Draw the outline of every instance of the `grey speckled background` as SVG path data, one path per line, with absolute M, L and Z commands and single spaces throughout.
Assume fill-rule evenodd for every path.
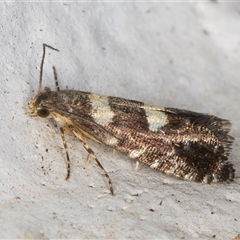
M 0 69 L 1 75 L 0 114 L 0 188 L 1 192 L 0 231 L 0 238 L 34 238 L 47 239 L 52 238 L 149 239 L 233 239 L 240 231 L 240 185 L 239 178 L 231 185 L 206 185 L 183 181 L 163 174 L 141 165 L 138 171 L 134 170 L 134 162 L 119 153 L 112 154 L 112 150 L 94 143 L 89 143 L 94 150 L 111 177 L 116 193 L 115 197 L 109 196 L 107 183 L 95 163 L 86 163 L 87 154 L 75 138 L 67 137 L 71 160 L 72 174 L 68 183 L 64 180 L 66 172 L 65 155 L 59 133 L 53 122 L 47 120 L 30 118 L 27 113 L 27 101 L 37 90 L 43 42 L 58 48 L 60 52 L 48 52 L 44 74 L 44 86 L 54 87 L 51 68 L 52 64 L 56 65 L 61 88 L 75 89 L 139 100 L 152 104 L 186 109 L 213 114 L 230 120 L 233 124 L 231 133 L 235 138 L 230 160 L 236 167 L 236 176 L 240 176 L 240 153 L 239 149 L 240 131 L 239 113 L 240 91 L 240 3 L 206 2 L 191 3 L 31 3 L 1 3 L 0 46 Z

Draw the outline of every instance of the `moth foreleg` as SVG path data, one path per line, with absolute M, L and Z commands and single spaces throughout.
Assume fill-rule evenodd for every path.
M 105 177 L 107 178 L 111 194 L 114 195 L 112 183 L 110 178 L 108 174 L 100 162 L 97 158 L 94 152 L 83 139 L 81 135 L 82 134 L 80 134 L 76 131 L 75 130 L 73 126 L 69 126 L 69 127 L 77 138 L 78 138 L 82 145 L 91 157 L 95 160 L 97 164 L 101 169 L 102 170 Z
M 66 180 L 68 180 L 70 176 L 70 160 L 68 152 L 68 148 L 65 138 L 64 133 L 64 129 L 61 127 L 60 126 L 61 135 L 64 147 L 66 153 L 67 165 L 67 175 L 65 179 Z

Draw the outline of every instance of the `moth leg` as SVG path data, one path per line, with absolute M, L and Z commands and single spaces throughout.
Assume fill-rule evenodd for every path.
M 102 165 L 97 158 L 94 152 L 87 144 L 82 138 L 82 136 L 78 133 L 76 132 L 73 126 L 69 126 L 70 129 L 72 129 L 72 131 L 74 134 L 78 139 L 81 143 L 82 145 L 88 153 L 96 162 L 103 172 L 104 176 L 107 178 L 111 194 L 114 195 L 114 193 L 112 183 L 110 178 L 108 174 Z
M 86 160 L 85 161 L 85 165 L 90 165 L 91 163 L 89 157 L 90 155 L 88 153 Z
M 135 170 L 136 172 L 138 170 L 139 166 L 140 162 L 139 164 L 139 161 L 136 161 Z
M 64 133 L 64 129 L 61 127 L 60 126 L 61 135 L 64 147 L 66 153 L 67 165 L 67 175 L 65 179 L 66 180 L 68 180 L 70 176 L 70 160 L 68 152 L 68 148 L 65 138 Z

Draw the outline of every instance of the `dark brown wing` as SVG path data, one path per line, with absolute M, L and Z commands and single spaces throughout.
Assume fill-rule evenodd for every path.
M 231 163 L 227 162 L 233 139 L 228 133 L 230 130 L 230 125 L 229 121 L 218 118 L 214 116 L 183 110 L 168 108 L 155 107 L 138 102 L 119 98 L 102 96 L 93 94 L 74 91 L 70 91 L 71 95 L 68 101 L 68 110 L 64 104 L 59 104 L 58 111 L 62 114 L 71 113 L 70 117 L 72 122 L 80 129 L 100 142 L 113 147 L 129 156 L 129 157 L 148 164 L 151 168 L 198 182 L 205 181 L 207 182 L 232 180 L 234 176 L 234 170 Z

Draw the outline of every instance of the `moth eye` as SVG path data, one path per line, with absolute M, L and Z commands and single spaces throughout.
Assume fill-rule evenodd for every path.
M 37 110 L 38 117 L 39 116 L 43 118 L 46 118 L 49 114 L 49 113 L 48 109 L 43 109 L 45 108 Z

